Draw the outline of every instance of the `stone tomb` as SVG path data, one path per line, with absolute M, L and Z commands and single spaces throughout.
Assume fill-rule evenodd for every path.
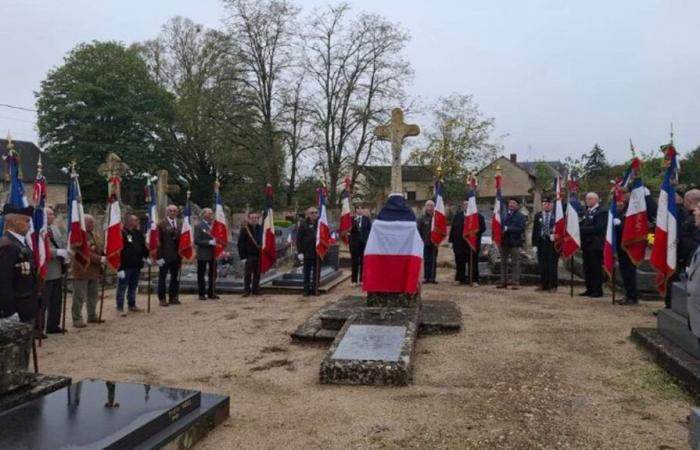
M 417 308 L 369 308 L 350 317 L 336 337 L 320 367 L 320 382 L 324 384 L 393 385 L 405 385 L 411 383 L 415 344 L 417 335 L 418 313 Z
M 700 450 L 700 409 L 695 408 L 691 411 L 690 420 L 690 435 L 689 440 L 692 450 Z
M 161 447 L 175 440 L 177 446 L 191 445 L 229 415 L 229 397 L 205 394 L 195 391 L 128 383 L 117 383 L 109 381 L 91 379 L 82 381 L 26 403 L 0 414 L 0 448 L 63 449 L 132 449 Z

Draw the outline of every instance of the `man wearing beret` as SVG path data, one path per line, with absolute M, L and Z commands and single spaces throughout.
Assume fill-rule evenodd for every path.
M 5 223 L 5 230 L 4 235 L 0 240 L 0 303 L 0 318 L 15 318 L 22 322 L 33 323 L 39 307 L 38 296 L 37 269 L 35 265 L 32 252 L 25 237 L 30 227 L 33 211 L 33 207 L 19 208 L 5 205 L 3 212 Z
M 535 290 L 552 292 L 556 291 L 558 284 L 558 278 L 557 267 L 559 255 L 554 246 L 555 236 L 554 232 L 555 222 L 555 214 L 553 210 L 553 202 L 551 196 L 545 196 L 542 200 L 542 211 L 535 214 L 532 235 L 532 244 L 538 260 L 538 264 L 540 272 L 540 286 Z

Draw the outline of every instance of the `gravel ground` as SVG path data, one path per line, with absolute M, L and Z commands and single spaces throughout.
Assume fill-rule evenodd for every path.
M 659 304 L 650 302 L 638 307 L 611 306 L 609 299 L 571 299 L 566 292 L 542 295 L 531 288 L 505 292 L 490 287 L 452 287 L 447 269 L 439 274 L 440 285 L 423 286 L 425 299 L 455 300 L 463 310 L 464 330 L 459 334 L 421 338 L 418 342 L 413 386 L 396 388 L 321 386 L 316 380 L 326 346 L 291 344 L 288 334 L 324 303 L 360 291 L 346 283 L 324 296 L 309 301 L 299 296 L 279 295 L 248 298 L 225 296 L 218 302 L 200 302 L 193 296 L 184 296 L 182 306 L 162 308 L 154 302 L 152 312 L 117 318 L 110 298 L 105 305 L 105 324 L 50 337 L 39 351 L 42 372 L 69 375 L 75 380 L 91 377 L 156 384 L 230 394 L 232 416 L 197 446 L 202 449 L 243 448 L 345 449 L 349 448 L 648 449 L 687 448 L 687 418 L 692 401 L 627 337 L 633 326 L 654 326 L 652 312 Z

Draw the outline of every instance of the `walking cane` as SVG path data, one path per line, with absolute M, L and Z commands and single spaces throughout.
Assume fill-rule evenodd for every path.
M 473 272 L 473 259 L 474 253 L 473 248 L 469 253 L 469 280 L 470 286 L 474 287 Z
M 150 263 L 150 261 L 148 265 L 147 280 L 147 313 L 150 313 L 151 307 L 152 282 L 152 268 Z
M 102 318 L 104 299 L 105 294 L 106 274 L 106 267 L 103 271 L 101 282 L 101 295 L 99 312 L 98 317 L 98 323 L 102 323 Z
M 615 292 L 616 288 L 615 283 L 615 257 L 613 253 L 613 261 L 611 277 L 611 281 L 612 299 L 612 303 L 614 306 L 615 302 Z
M 37 353 L 36 344 L 34 339 L 32 336 L 32 347 L 33 363 L 35 375 L 39 373 L 38 362 L 38 357 Z
M 574 271 L 573 254 L 570 258 L 570 297 L 573 298 L 574 294 Z
M 40 307 L 37 315 L 35 318 L 35 323 L 34 332 L 38 331 L 38 335 L 39 347 L 43 346 L 42 345 L 42 342 L 43 326 L 40 325 L 44 323 L 43 316 L 43 308 Z M 42 301 L 43 303 L 43 298 Z
M 505 255 L 504 246 L 502 242 L 500 247 L 501 257 L 501 271 L 503 278 L 502 280 L 504 289 L 507 289 L 508 285 L 508 275 L 507 260 L 507 256 Z
M 65 334 L 66 332 L 66 320 L 67 298 L 67 289 L 68 273 L 68 269 L 66 268 L 63 274 L 62 281 L 62 295 L 63 299 L 62 310 L 62 333 Z

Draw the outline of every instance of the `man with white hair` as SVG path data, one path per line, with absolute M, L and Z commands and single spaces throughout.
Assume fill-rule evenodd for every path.
M 60 323 L 62 307 L 62 277 L 67 265 L 70 261 L 68 253 L 66 249 L 66 242 L 64 234 L 55 223 L 55 211 L 50 207 L 46 207 L 47 223 L 47 235 L 49 242 L 49 251 L 47 257 L 47 273 L 46 278 L 42 292 L 42 307 L 46 309 L 46 333 L 60 333 L 64 331 L 61 327 Z
M 214 211 L 210 208 L 204 208 L 201 213 L 202 221 L 194 228 L 195 244 L 197 248 L 197 275 L 199 300 L 216 300 L 220 298 L 215 293 L 214 286 L 216 274 L 215 262 L 215 250 L 216 242 L 211 232 L 214 220 Z M 205 290 L 205 273 L 208 279 L 208 290 Z
M 585 197 L 586 210 L 583 214 L 580 224 L 581 245 L 583 260 L 583 266 L 586 290 L 578 295 L 599 298 L 603 296 L 603 291 L 602 287 L 603 279 L 602 273 L 603 255 L 603 250 L 607 225 L 607 211 L 600 208 L 599 201 L 599 196 L 594 192 L 588 192 Z
M 698 247 L 698 242 L 700 242 L 700 228 L 695 226 L 694 212 L 700 203 L 700 189 L 690 189 L 685 193 L 684 198 L 683 205 L 688 213 L 683 222 L 679 225 L 678 260 L 678 273 L 682 272 L 688 265 Z
M 181 266 L 181 257 L 178 251 L 179 240 L 181 232 L 182 222 L 178 220 L 177 216 L 179 211 L 177 205 L 171 204 L 166 207 L 166 217 L 158 224 L 159 236 L 159 242 L 156 259 L 156 262 L 159 268 L 158 285 L 158 292 L 159 305 L 165 307 L 172 305 L 179 305 L 179 274 Z M 170 279 L 167 291 L 168 298 L 166 301 L 166 281 L 169 274 Z
M 424 267 L 424 283 L 432 283 L 437 284 L 436 278 L 437 248 L 433 243 L 431 239 L 431 231 L 435 205 L 434 200 L 429 200 L 425 202 L 424 213 L 418 220 L 417 224 L 419 233 L 424 243 L 423 257 Z
M 96 232 L 94 234 L 95 218 L 87 213 L 84 217 L 89 250 L 89 256 L 78 252 L 72 260 L 73 288 L 72 313 L 73 327 L 78 328 L 86 328 L 82 315 L 83 305 L 86 305 L 88 323 L 100 323 L 104 321 L 97 316 L 98 290 L 99 281 L 107 259 L 103 254 L 103 244 Z

